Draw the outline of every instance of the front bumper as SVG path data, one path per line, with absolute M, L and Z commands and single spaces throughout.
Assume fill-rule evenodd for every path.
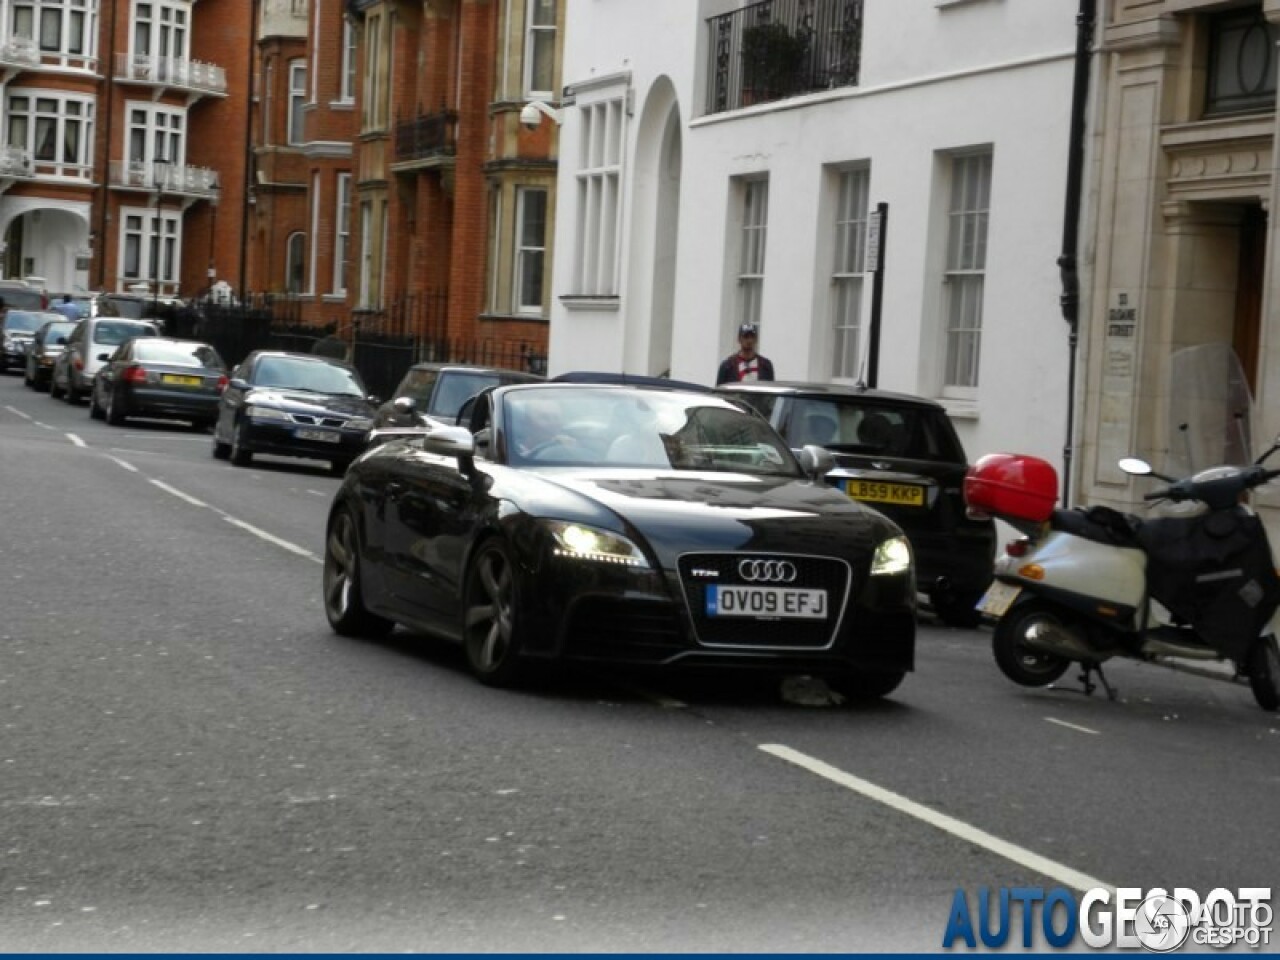
M 365 450 L 369 431 L 331 428 L 316 428 L 287 422 L 253 420 L 244 420 L 245 430 L 244 444 L 249 452 L 272 455 L 327 460 L 353 460 Z M 338 440 L 331 442 L 314 440 L 300 436 L 299 431 L 320 430 L 337 436 Z

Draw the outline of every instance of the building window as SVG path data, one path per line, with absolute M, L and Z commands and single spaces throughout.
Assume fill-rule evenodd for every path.
M 352 176 L 349 172 L 337 174 L 335 222 L 336 229 L 333 271 L 332 292 L 336 294 L 345 294 L 347 289 L 347 265 L 349 257 L 350 239 L 350 212 Z
M 56 165 L 52 175 L 85 176 L 92 162 L 94 105 L 92 99 L 66 96 L 35 96 L 32 90 L 13 89 L 7 99 L 7 130 L 9 147 L 26 147 L 38 165 Z
M 290 294 L 302 294 L 306 288 L 305 280 L 306 254 L 306 235 L 300 231 L 290 234 L 286 242 L 286 292 Z
M 163 286 L 176 286 L 178 265 L 180 261 L 181 227 L 181 212 L 169 209 L 142 210 L 135 208 L 125 208 L 121 211 L 122 229 L 121 248 L 123 252 L 121 280 L 124 284 L 142 282 Z
M 288 145 L 298 145 L 305 142 L 305 115 L 304 108 L 307 101 L 307 67 L 305 61 L 295 60 L 289 64 L 288 136 Z
M 182 164 L 185 160 L 185 110 L 149 104 L 130 103 L 128 107 L 129 113 L 129 142 L 128 159 L 131 175 L 144 176 L 149 166 L 158 163 Z
M 366 200 L 361 203 L 361 247 L 359 304 L 366 308 L 374 305 L 372 288 L 374 260 L 373 229 L 373 209 L 371 201 Z
M 862 311 L 869 204 L 869 169 L 864 167 L 839 171 L 835 231 L 835 258 L 832 279 L 832 311 L 833 345 L 831 375 L 838 378 L 854 378 L 858 377 L 861 346 Z
M 616 296 L 618 279 L 619 190 L 621 181 L 624 110 L 622 97 L 583 105 L 580 109 L 582 118 L 579 169 L 577 173 L 577 240 L 574 283 L 576 294 L 584 296 Z
M 1280 39 L 1280 28 L 1265 19 L 1261 6 L 1250 9 L 1229 11 L 1212 16 L 1209 21 L 1210 46 L 1206 113 L 1212 115 L 1246 112 L 1273 111 L 1276 102 L 1277 80 L 1276 49 Z
M 516 194 L 516 214 L 515 281 L 513 299 L 515 310 L 520 313 L 542 314 L 543 309 L 543 282 L 546 245 L 547 207 L 548 192 L 544 189 L 518 188 Z
M 528 96 L 553 96 L 555 88 L 554 75 L 554 65 L 556 34 L 556 0 L 527 0 L 527 18 L 525 64 L 525 89 Z
M 347 103 L 353 102 L 355 93 L 357 53 L 356 44 L 356 32 L 350 20 L 344 18 L 343 25 L 341 57 L 340 101 Z
M 944 386 L 954 388 L 975 388 L 979 381 L 979 367 L 992 169 L 992 155 L 990 151 L 953 156 L 950 161 L 951 182 L 946 267 L 943 279 L 946 329 L 946 340 Z
M 135 57 L 156 60 L 187 60 L 189 47 L 188 34 L 190 3 L 138 2 L 134 7 L 133 53 Z
M 768 199 L 768 179 L 752 179 L 744 182 L 742 196 L 741 250 L 737 280 L 738 298 L 736 314 L 737 324 L 759 324 L 762 316 L 761 304 L 763 291 L 767 233 Z
M 42 52 L 70 56 L 93 57 L 96 22 L 96 0 L 14 0 L 12 8 L 12 35 L 35 40 Z
M 364 32 L 365 40 L 364 77 L 362 111 L 362 126 L 364 130 L 379 130 L 385 127 L 386 69 L 383 44 L 384 18 L 380 15 L 368 14 Z

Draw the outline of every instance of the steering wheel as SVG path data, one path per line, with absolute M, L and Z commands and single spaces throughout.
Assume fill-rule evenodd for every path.
M 566 446 L 559 437 L 553 437 L 535 445 L 526 452 L 524 456 L 529 459 L 539 459 L 541 454 L 552 447 L 561 446 Z

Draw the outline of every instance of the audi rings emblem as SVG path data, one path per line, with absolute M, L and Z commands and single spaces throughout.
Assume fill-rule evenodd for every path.
M 797 569 L 792 562 L 784 560 L 758 559 L 743 559 L 738 562 L 738 574 L 744 581 L 752 583 L 790 583 L 795 581 L 797 577 Z

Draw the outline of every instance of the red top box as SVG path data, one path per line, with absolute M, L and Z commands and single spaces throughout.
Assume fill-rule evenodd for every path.
M 1045 460 L 1033 456 L 1009 454 L 989 454 L 979 459 L 968 471 L 964 483 L 964 496 L 968 508 L 989 515 L 1042 523 L 1050 517 L 1058 497 L 1058 478 L 1055 468 Z

